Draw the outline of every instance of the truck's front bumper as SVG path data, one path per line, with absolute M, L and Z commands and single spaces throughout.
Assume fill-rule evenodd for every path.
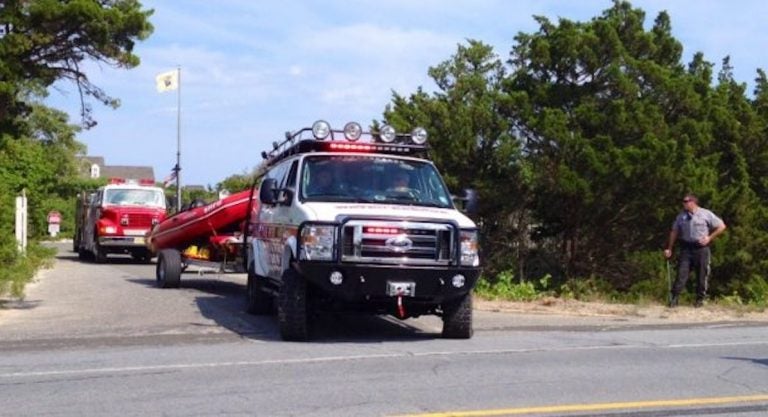
M 471 267 L 413 266 L 337 263 L 331 262 L 298 262 L 296 266 L 303 277 L 332 297 L 341 301 L 355 303 L 382 300 L 392 300 L 398 296 L 392 293 L 393 284 L 413 284 L 412 293 L 403 295 L 410 303 L 439 304 L 446 300 L 454 299 L 469 292 L 476 285 L 481 269 Z M 333 272 L 340 272 L 344 278 L 337 286 L 331 282 L 330 277 Z M 453 284 L 463 282 L 460 287 Z
M 115 247 L 131 248 L 146 247 L 145 238 L 142 236 L 103 236 L 98 239 L 100 246 L 107 247 Z

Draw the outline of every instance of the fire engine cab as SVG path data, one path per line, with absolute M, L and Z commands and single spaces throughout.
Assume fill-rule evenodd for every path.
M 434 164 L 428 158 L 427 131 L 419 127 L 408 134 L 399 134 L 387 124 L 375 131 L 366 132 L 355 122 L 347 123 L 342 130 L 334 130 L 326 121 L 317 121 L 310 127 L 287 133 L 284 142 L 274 143 L 271 151 L 262 153 L 267 169 L 258 190 L 259 207 L 245 224 L 250 236 L 247 290 L 248 312 L 255 314 L 268 314 L 276 304 L 281 335 L 285 340 L 305 340 L 310 337 L 313 312 L 325 310 L 389 314 L 401 319 L 428 314 L 441 316 L 443 321 L 442 336 L 450 338 L 470 338 L 472 334 L 472 291 L 480 273 L 477 226 L 457 208 L 455 200 L 462 200 L 468 213 L 477 205 L 474 192 L 467 190 L 461 199 L 452 197 Z
M 94 191 L 81 193 L 76 204 L 76 224 L 73 248 L 79 255 L 80 259 L 92 259 L 98 262 L 104 262 L 108 254 L 130 254 L 134 259 L 147 262 L 151 260 L 152 255 L 145 243 L 145 237 L 153 225 L 157 224 L 166 217 L 166 199 L 163 189 L 155 186 L 153 180 L 130 180 L 114 178 L 107 184 Z

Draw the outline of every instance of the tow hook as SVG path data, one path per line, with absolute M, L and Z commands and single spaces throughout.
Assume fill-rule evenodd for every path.
M 403 320 L 406 316 L 405 309 L 403 303 L 403 298 L 401 295 L 397 296 L 397 303 L 398 317 Z

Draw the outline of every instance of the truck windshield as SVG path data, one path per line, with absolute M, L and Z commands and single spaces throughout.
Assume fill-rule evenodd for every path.
M 326 155 L 305 157 L 301 176 L 300 189 L 302 201 L 360 202 L 416 205 L 446 208 L 453 208 L 451 198 L 443 182 L 434 166 L 427 162 L 394 158 L 377 155 L 366 156 L 362 155 Z
M 109 205 L 135 205 L 164 208 L 165 202 L 164 193 L 158 189 L 125 189 L 113 188 L 105 191 L 104 204 Z

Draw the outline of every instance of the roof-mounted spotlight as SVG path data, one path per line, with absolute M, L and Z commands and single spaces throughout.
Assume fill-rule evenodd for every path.
M 326 121 L 322 120 L 317 120 L 319 121 L 314 122 L 312 126 L 312 132 L 315 139 L 319 140 L 323 140 L 327 138 L 331 132 L 330 125 Z
M 265 160 L 268 159 L 268 155 L 266 151 L 262 151 L 261 153 L 261 157 Z
M 362 133 L 362 129 L 359 123 L 355 122 L 348 122 L 344 127 L 344 134 L 345 138 L 349 141 L 356 141 L 361 138 Z
M 426 143 L 428 136 L 426 129 L 425 129 L 421 127 L 417 127 L 412 131 L 411 135 L 411 139 L 414 143 L 418 145 L 422 145 Z
M 279 143 L 277 141 L 273 141 L 272 145 L 274 150 L 277 150 L 279 146 Z
M 380 128 L 379 135 L 380 139 L 386 143 L 390 143 L 394 141 L 396 137 L 396 131 L 392 126 L 388 125 L 384 125 Z

